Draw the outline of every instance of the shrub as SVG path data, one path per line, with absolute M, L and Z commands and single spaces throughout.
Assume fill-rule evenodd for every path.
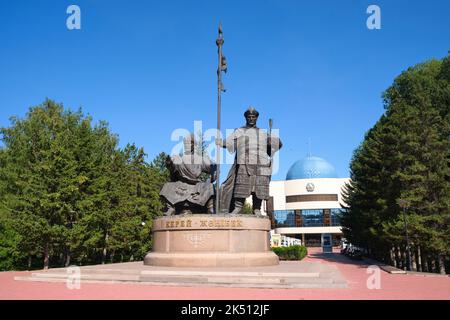
M 272 248 L 273 252 L 278 255 L 279 259 L 282 260 L 302 260 L 307 254 L 307 249 L 305 246 L 299 245 L 292 245 L 294 246 L 282 247 L 276 247 Z

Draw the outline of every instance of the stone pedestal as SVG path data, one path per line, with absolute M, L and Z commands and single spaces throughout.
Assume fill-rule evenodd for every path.
M 250 215 L 181 215 L 156 218 L 153 223 L 153 249 L 145 257 L 143 264 L 153 266 L 184 267 L 227 267 L 266 266 L 279 264 L 278 256 L 271 251 L 269 242 L 270 220 L 266 217 L 258 217 Z

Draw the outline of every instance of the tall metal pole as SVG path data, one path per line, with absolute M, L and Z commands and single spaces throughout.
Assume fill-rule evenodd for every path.
M 223 91 L 223 87 L 221 79 L 221 75 L 222 71 L 226 71 L 226 66 L 223 65 L 224 62 L 222 54 L 222 46 L 224 42 L 222 33 L 221 24 L 219 24 L 218 34 L 218 38 L 216 40 L 216 44 L 218 47 L 218 58 L 217 81 L 217 88 L 218 92 L 217 105 L 217 139 L 221 138 L 221 92 Z M 220 212 L 220 157 L 222 150 L 222 145 L 218 145 L 217 148 L 216 161 L 217 165 L 216 180 L 216 205 L 215 203 L 216 210 L 216 214 Z

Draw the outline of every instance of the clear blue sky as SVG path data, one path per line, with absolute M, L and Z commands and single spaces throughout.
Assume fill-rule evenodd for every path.
M 144 147 L 150 159 L 162 151 L 170 152 L 175 143 L 169 139 L 174 128 L 193 130 L 193 120 L 203 120 L 205 130 L 216 126 L 216 75 L 217 59 L 215 42 L 218 22 L 222 21 L 225 40 L 224 49 L 229 69 L 223 80 L 228 91 L 223 95 L 222 128 L 234 128 L 244 124 L 242 113 L 251 104 L 260 111 L 259 127 L 267 128 L 268 117 L 272 117 L 284 143 L 280 156 L 280 171 L 272 178 L 283 179 L 292 163 L 307 155 L 309 137 L 312 142 L 312 154 L 327 159 L 335 166 L 340 177 L 346 177 L 352 153 L 383 112 L 381 94 L 398 74 L 410 66 L 428 59 L 445 57 L 450 46 L 450 2 L 446 0 L 412 1 L 401 0 L 279 1 L 139 1 L 67 0 L 14 1 L 0 0 L 0 126 L 9 125 L 9 116 L 16 115 L 23 117 L 30 106 L 39 104 L 48 97 L 75 109 L 80 106 L 96 120 L 108 120 L 112 132 L 119 134 L 121 147 L 130 141 Z M 66 9 L 71 3 L 81 7 L 81 30 L 67 30 L 66 25 Z M 370 30 L 366 28 L 367 8 L 372 3 L 381 7 L 381 30 Z M 222 176 L 229 170 L 224 166 Z

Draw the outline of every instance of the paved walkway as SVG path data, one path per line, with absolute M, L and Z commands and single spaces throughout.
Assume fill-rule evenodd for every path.
M 243 288 L 197 287 L 182 287 L 154 286 L 134 284 L 98 284 L 82 283 L 80 289 L 69 290 L 65 283 L 55 283 L 16 281 L 13 277 L 30 275 L 30 272 L 0 272 L 0 299 L 130 299 L 187 300 L 274 300 L 278 299 L 287 300 L 312 299 L 322 300 L 327 299 L 378 299 L 429 299 L 450 300 L 450 277 L 413 275 L 414 274 L 395 275 L 380 271 L 380 289 L 367 289 L 367 280 L 371 275 L 366 272 L 368 264 L 362 261 L 354 261 L 338 253 L 328 254 L 323 254 L 316 250 L 311 249 L 305 260 L 335 265 L 347 281 L 349 287 L 334 289 L 265 289 Z

